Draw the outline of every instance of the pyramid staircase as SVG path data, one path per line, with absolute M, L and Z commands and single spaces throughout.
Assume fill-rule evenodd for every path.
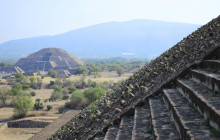
M 220 139 L 220 72 L 220 60 L 205 60 L 199 65 L 195 65 L 188 69 L 181 75 L 161 89 L 158 93 L 143 103 L 135 106 L 134 111 L 122 117 L 120 121 L 111 125 L 107 130 L 106 133 L 100 133 L 90 139 L 101 140 L 127 140 L 129 139 L 134 140 L 157 139 L 163 140 L 168 139 L 176 140 L 183 139 L 213 140 Z

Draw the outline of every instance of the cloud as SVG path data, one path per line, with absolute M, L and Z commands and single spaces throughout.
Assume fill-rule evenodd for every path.
M 121 55 L 135 55 L 135 53 L 121 53 Z

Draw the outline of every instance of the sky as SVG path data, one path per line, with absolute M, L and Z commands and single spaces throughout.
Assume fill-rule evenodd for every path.
M 0 0 L 0 43 L 12 40 L 37 36 L 50 35 L 54 35 L 80 28 L 102 23 L 116 21 L 121 22 L 136 19 L 149 19 L 166 21 L 199 24 L 205 24 L 220 14 L 220 0 L 146 0 Z

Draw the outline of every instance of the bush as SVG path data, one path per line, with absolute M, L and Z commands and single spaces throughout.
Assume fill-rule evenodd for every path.
M 48 75 L 52 77 L 53 78 L 57 78 L 57 74 L 58 75 L 56 71 L 52 69 L 51 68 L 48 72 Z
M 78 90 L 74 87 L 69 87 L 68 89 L 70 94 L 75 91 Z
M 22 83 L 22 88 L 23 90 L 27 90 L 31 87 L 29 85 L 23 84 Z
M 64 95 L 62 98 L 62 100 L 68 100 L 69 98 L 69 96 L 68 95 Z
M 44 106 L 42 102 L 40 102 L 40 99 L 36 99 L 35 102 L 34 106 L 35 110 L 38 110 L 43 109 Z
M 52 92 L 52 93 L 50 97 L 50 100 L 55 101 L 58 99 L 62 99 L 63 94 L 61 94 L 63 93 L 59 91 L 56 91 Z
M 22 96 L 18 96 L 15 102 L 14 107 L 14 111 L 19 117 L 23 117 L 26 116 L 27 112 L 33 109 L 33 102 L 31 98 L 29 97 L 31 96 L 24 95 L 20 95 Z
M 30 92 L 31 96 L 36 96 L 36 93 L 32 91 Z
M 13 89 L 15 89 L 22 90 L 23 86 L 22 88 L 22 84 L 16 82 L 15 84 L 14 82 Z
M 47 111 L 51 110 L 52 108 L 52 106 L 51 105 L 47 105 Z
M 71 104 L 73 108 L 78 106 L 78 107 L 85 103 L 85 99 L 83 95 L 83 92 L 81 91 L 76 91 L 72 93 L 70 100 L 71 100 Z
M 89 103 L 93 102 L 103 95 L 105 95 L 107 91 L 107 90 L 104 89 L 98 86 L 99 87 L 91 88 L 88 89 L 83 92 L 84 96 L 88 101 Z
M 0 92 L 0 100 L 1 100 L 3 105 L 7 105 L 6 104 L 7 99 L 9 99 L 11 94 L 11 91 L 7 89 L 1 89 Z
M 58 108 L 58 111 L 60 114 L 65 112 L 65 108 L 66 107 L 62 106 Z
M 63 86 L 58 85 L 54 85 L 53 88 L 55 91 L 61 91 L 62 87 Z

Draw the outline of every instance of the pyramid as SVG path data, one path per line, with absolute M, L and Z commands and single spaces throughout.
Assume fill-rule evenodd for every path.
M 78 65 L 82 65 L 85 63 L 84 62 L 74 56 L 63 50 L 59 48 L 44 48 L 37 52 L 29 55 L 28 57 L 19 59 L 14 65 L 0 69 L 0 72 L 3 73 L 21 73 L 40 72 L 46 72 L 50 70 L 48 69 L 53 69 L 57 71 L 59 76 L 70 76 L 74 71 L 74 67 L 75 69 Z
M 70 54 L 63 50 L 59 48 L 45 48 L 41 50 L 28 56 L 27 58 L 22 58 L 16 62 L 15 66 L 20 68 L 24 71 L 48 71 L 49 69 L 60 70 L 67 70 L 72 69 L 83 63 L 82 61 Z

